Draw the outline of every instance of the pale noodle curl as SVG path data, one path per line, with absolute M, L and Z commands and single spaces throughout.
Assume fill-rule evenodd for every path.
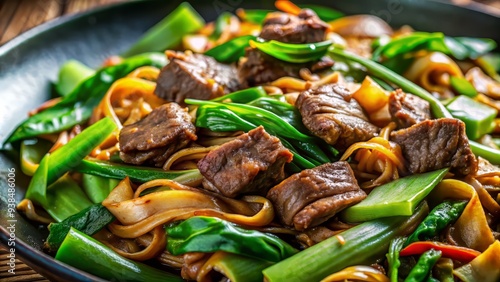
M 356 175 L 361 178 L 368 179 L 368 181 L 361 183 L 361 187 L 365 189 L 372 188 L 399 178 L 400 173 L 406 174 L 405 161 L 399 146 L 393 142 L 389 141 L 390 132 L 396 128 L 396 124 L 392 122 L 382 129 L 379 137 L 375 137 L 365 142 L 358 142 L 350 146 L 341 158 L 342 161 L 346 160 L 356 151 L 354 158 L 358 163 L 356 164 L 351 164 Z

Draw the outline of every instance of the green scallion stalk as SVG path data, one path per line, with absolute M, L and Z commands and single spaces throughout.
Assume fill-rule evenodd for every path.
M 409 217 L 394 217 L 379 219 L 362 223 L 304 250 L 293 256 L 265 269 L 263 273 L 267 282 L 288 281 L 286 282 L 319 281 L 331 274 L 353 265 L 373 263 L 376 259 L 383 256 L 387 251 L 391 240 L 398 236 L 403 236 L 412 232 L 417 223 L 421 221 L 428 212 L 428 205 L 424 202 L 418 206 L 413 215 Z
M 111 281 L 136 281 L 153 282 L 157 281 L 168 282 L 183 282 L 184 280 L 174 275 L 140 263 L 124 258 L 103 244 L 89 236 L 73 228 L 72 227 L 61 245 L 55 257 L 57 260 L 92 274 Z
M 131 47 L 122 55 L 125 57 L 129 57 L 138 54 L 146 52 L 163 51 L 174 47 L 180 44 L 183 36 L 197 31 L 202 28 L 205 24 L 204 20 L 189 3 L 184 2 L 162 20 L 150 29 Z

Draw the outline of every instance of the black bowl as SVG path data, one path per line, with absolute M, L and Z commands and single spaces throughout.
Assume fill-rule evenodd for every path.
M 98 66 L 106 56 L 122 53 L 145 31 L 175 8 L 182 1 L 134 1 L 101 8 L 82 14 L 61 18 L 34 28 L 0 47 L 0 143 L 2 143 L 19 122 L 26 118 L 26 113 L 50 97 L 50 85 L 56 78 L 60 65 L 69 59 L 76 59 L 90 66 Z M 371 14 L 379 16 L 395 27 L 407 24 L 418 30 L 427 31 L 440 31 L 453 36 L 465 36 L 488 37 L 500 42 L 500 35 L 497 31 L 500 26 L 500 16 L 493 11 L 485 11 L 478 5 L 459 7 L 436 1 L 396 0 L 348 0 L 318 1 L 294 1 L 330 6 L 348 14 Z M 6 246 L 15 242 L 15 255 L 47 278 L 56 281 L 99 281 L 99 278 L 59 262 L 41 251 L 43 243 L 48 233 L 46 227 L 35 224 L 15 212 L 11 216 L 7 209 L 10 197 L 18 204 L 23 198 L 30 178 L 22 174 L 15 157 L 3 151 L 0 155 L 0 242 Z M 273 1 L 218 0 L 208 1 L 188 1 L 208 20 L 212 20 L 223 11 L 233 12 L 238 8 L 263 8 L 272 9 Z M 8 182 L 15 180 L 15 195 L 9 196 Z M 13 168 L 15 176 L 9 174 Z

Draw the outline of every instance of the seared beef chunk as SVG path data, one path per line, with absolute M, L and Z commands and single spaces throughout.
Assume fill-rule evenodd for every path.
M 246 50 L 246 57 L 241 60 L 238 71 L 239 80 L 242 88 L 246 88 L 270 82 L 286 76 L 293 77 L 299 77 L 299 71 L 303 68 L 308 68 L 314 71 L 319 71 L 333 66 L 333 61 L 327 57 L 323 57 L 320 61 L 312 63 L 304 63 L 298 64 L 282 61 L 268 55 L 256 49 L 250 48 Z
M 428 102 L 414 95 L 405 93 L 399 89 L 392 92 L 389 97 L 389 111 L 394 122 L 396 122 L 399 128 L 406 128 L 411 126 L 422 121 L 427 120 L 431 118 L 430 106 Z
M 315 12 L 309 9 L 302 9 L 298 16 L 280 12 L 275 12 L 268 14 L 264 20 L 260 37 L 267 40 L 275 40 L 287 43 L 310 43 L 319 42 L 325 40 L 326 32 L 329 26 L 318 17 Z
M 269 13 L 264 22 L 260 37 L 267 40 L 275 40 L 287 43 L 311 43 L 324 41 L 328 25 L 319 19 L 317 15 L 311 10 L 307 9 L 303 9 L 298 16 L 280 12 Z M 299 72 L 301 68 L 308 68 L 314 71 L 319 71 L 333 66 L 333 61 L 325 56 L 321 61 L 304 64 L 297 64 L 285 62 L 274 58 L 256 49 L 247 48 L 245 58 L 240 62 L 238 72 L 240 84 L 244 88 L 262 84 L 273 81 L 285 76 L 295 77 L 299 77 Z
M 220 193 L 225 196 L 230 197 L 235 197 L 241 194 L 246 194 L 251 193 L 264 195 L 271 187 L 285 178 L 284 169 L 284 164 L 291 161 L 293 157 L 292 153 L 282 145 L 279 139 L 268 134 L 263 127 L 259 127 L 248 132 L 210 152 L 202 159 L 198 163 L 198 167 L 201 173 L 204 177 L 203 185 L 205 189 Z
M 312 169 L 308 169 L 293 175 L 283 181 L 274 187 L 268 192 L 267 197 L 274 205 L 276 214 L 282 223 L 289 226 L 293 226 L 297 230 L 302 230 L 319 225 L 335 215 L 335 214 L 344 209 L 359 202 L 365 198 L 366 194 L 359 186 L 352 170 L 347 162 L 342 161 L 333 163 L 327 163 Z
M 220 63 L 211 57 L 200 54 L 194 54 L 188 51 L 184 52 L 166 51 L 167 56 L 170 61 L 161 71 L 157 81 L 157 86 L 155 90 L 156 95 L 169 101 L 173 101 L 183 105 L 185 98 L 192 98 L 206 100 L 212 99 L 237 90 L 239 86 L 236 67 Z
M 380 129 L 369 122 L 361 107 L 355 99 L 351 98 L 349 91 L 345 88 L 337 84 L 330 84 L 302 92 L 297 99 L 296 104 L 302 116 L 302 120 L 305 126 L 315 135 L 321 138 L 338 149 L 343 150 L 355 142 L 368 140 L 375 136 Z
M 141 120 L 133 124 L 127 125 L 122 128 L 119 135 L 120 155 L 121 159 L 125 162 L 139 165 L 144 163 L 153 164 L 157 166 L 162 166 L 169 156 L 178 150 L 185 147 L 191 141 L 197 139 L 196 133 L 196 129 L 191 120 L 191 116 L 187 112 L 187 110 L 182 108 L 177 103 L 167 103 L 155 109 L 148 115 Z
M 399 130 L 391 133 L 391 140 L 400 145 L 403 155 L 408 162 L 408 168 L 411 173 L 422 173 L 448 167 L 450 167 L 450 172 L 463 176 L 477 172 L 477 161 L 469 146 L 469 142 L 465 132 L 465 124 L 457 119 L 443 118 L 441 119 L 424 121 L 414 125 L 406 129 Z

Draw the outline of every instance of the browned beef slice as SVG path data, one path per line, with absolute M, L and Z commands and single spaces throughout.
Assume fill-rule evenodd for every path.
M 303 230 L 307 228 L 316 226 L 327 220 L 343 209 L 355 204 L 366 198 L 366 193 L 359 186 L 352 170 L 347 162 L 341 161 L 333 163 L 327 163 L 312 169 L 308 169 L 289 177 L 274 187 L 268 192 L 267 197 L 273 203 L 277 215 L 281 222 L 286 225 L 291 226 L 298 230 Z
M 287 43 L 310 43 L 319 42 L 325 40 L 328 25 L 319 18 L 316 13 L 309 9 L 303 9 L 297 16 L 281 12 L 277 12 L 269 13 L 264 20 L 260 37 L 267 40 L 275 40 Z
M 121 130 L 119 135 L 120 155 L 121 159 L 126 163 L 139 164 L 147 163 L 162 166 L 165 161 L 176 151 L 186 146 L 191 141 L 197 139 L 196 130 L 186 109 L 182 108 L 177 103 L 167 103 L 155 109 L 148 115 L 136 123 L 124 126 Z
M 292 153 L 282 145 L 279 139 L 268 134 L 263 127 L 259 127 L 240 136 L 236 139 L 227 143 L 212 151 L 198 162 L 198 167 L 204 178 L 203 185 L 205 189 L 220 193 L 225 196 L 230 197 L 235 197 L 241 194 L 246 194 L 251 193 L 264 195 L 271 187 L 285 178 L 284 169 L 284 164 L 291 161 L 293 157 Z
M 376 135 L 379 130 L 379 128 L 369 122 L 361 107 L 356 100 L 352 98 L 348 90 L 337 84 L 331 84 L 302 92 L 298 97 L 296 104 L 302 116 L 302 120 L 305 126 L 315 135 L 321 138 L 331 145 L 335 145 L 337 149 L 343 150 L 355 142 L 368 140 Z
M 333 61 L 327 57 L 324 57 L 319 61 L 311 63 L 304 63 L 298 64 L 285 62 L 272 57 L 258 50 L 259 49 L 248 48 L 246 51 L 246 57 L 242 59 L 239 65 L 238 70 L 239 81 L 242 88 L 247 88 L 252 86 L 259 85 L 273 81 L 285 76 L 294 77 L 299 77 L 299 71 L 303 68 L 308 68 L 314 71 L 319 71 L 333 66 Z
M 184 52 L 166 51 L 167 56 L 170 61 L 161 71 L 157 81 L 157 85 L 155 91 L 156 95 L 169 101 L 173 101 L 183 105 L 185 98 L 192 98 L 206 100 L 218 97 L 237 90 L 239 86 L 236 67 L 220 63 L 211 57 L 200 54 L 194 54 L 188 51 Z
M 450 171 L 459 175 L 468 175 L 477 171 L 477 161 L 470 148 L 468 139 L 465 132 L 465 124 L 457 119 L 443 118 L 435 120 L 427 120 L 414 125 L 406 129 L 402 129 L 391 133 L 391 139 L 401 147 L 403 155 L 408 163 L 408 169 L 413 173 L 422 173 L 448 167 L 450 167 Z
M 392 92 L 389 97 L 389 111 L 394 122 L 396 122 L 399 128 L 404 128 L 409 127 L 413 125 L 422 121 L 427 120 L 431 118 L 430 106 L 428 102 L 414 95 L 405 93 L 399 89 Z

